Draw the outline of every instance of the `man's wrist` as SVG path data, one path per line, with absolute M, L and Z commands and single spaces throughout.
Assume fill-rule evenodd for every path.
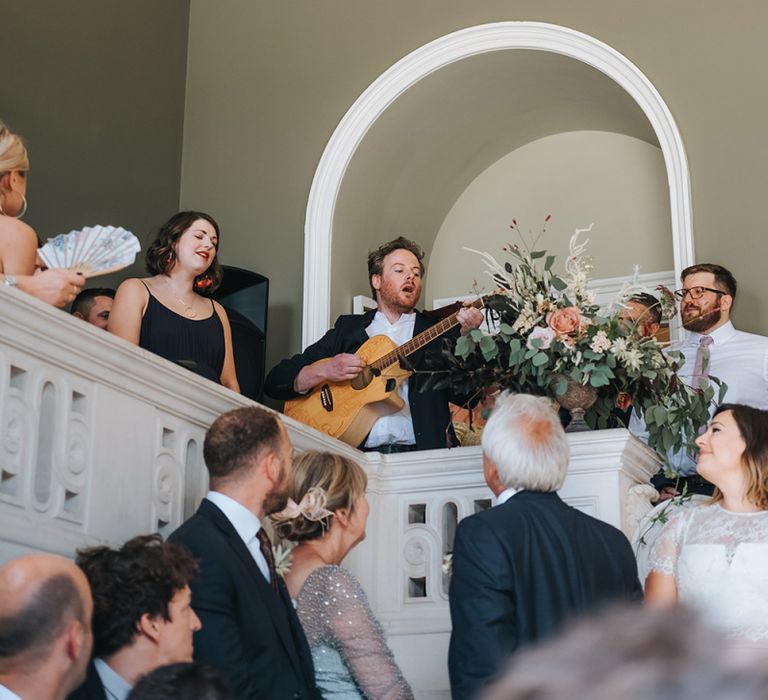
M 7 286 L 15 288 L 18 288 L 18 281 L 15 275 L 5 274 L 4 276 L 3 283 Z

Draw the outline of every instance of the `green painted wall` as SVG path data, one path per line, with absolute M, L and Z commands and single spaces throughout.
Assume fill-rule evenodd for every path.
M 0 83 L 0 117 L 27 138 L 32 162 L 29 221 L 42 237 L 92 223 L 120 223 L 137 232 L 143 240 L 178 206 L 207 209 L 223 224 L 222 261 L 257 270 L 272 279 L 268 363 L 300 347 L 304 218 L 309 187 L 322 151 L 342 116 L 364 89 L 397 60 L 430 40 L 467 26 L 501 20 L 536 20 L 569 26 L 592 35 L 623 53 L 649 77 L 666 101 L 682 133 L 690 163 L 697 258 L 724 263 L 736 272 L 743 290 L 734 315 L 740 328 L 768 334 L 768 304 L 763 303 L 764 276 L 759 261 L 768 258 L 768 237 L 762 235 L 761 206 L 767 188 L 768 93 L 766 82 L 768 5 L 758 0 L 645 0 L 321 0 L 78 0 L 74 2 L 0 0 L 2 79 Z
M 256 270 L 272 278 L 269 362 L 300 348 L 304 215 L 312 178 L 323 149 L 340 119 L 365 88 L 398 59 L 431 40 L 464 27 L 500 20 L 537 20 L 568 26 L 597 37 L 624 54 L 648 76 L 666 101 L 683 135 L 691 173 L 697 259 L 717 261 L 735 270 L 744 290 L 736 305 L 735 320 L 744 329 L 768 334 L 768 303 L 763 303 L 764 275 L 760 261 L 768 258 L 768 237 L 762 235 L 761 204 L 768 189 L 768 162 L 766 155 L 768 100 L 764 67 L 768 62 L 768 44 L 765 40 L 768 4 L 755 0 L 724 3 L 714 0 L 579 0 L 276 0 L 261 2 L 226 0 L 192 0 L 181 204 L 208 207 L 224 223 L 224 259 Z
M 26 139 L 30 156 L 29 209 L 26 219 L 42 239 L 87 225 L 100 224 L 121 225 L 135 232 L 145 244 L 152 231 L 178 209 L 181 156 L 189 8 L 189 0 L 77 0 L 69 3 L 56 0 L 1 1 L 0 6 L 0 63 L 3 67 L 0 83 L 0 117 Z M 96 278 L 91 285 L 116 284 L 118 277 Z M 119 277 L 143 273 L 141 256 L 136 266 Z

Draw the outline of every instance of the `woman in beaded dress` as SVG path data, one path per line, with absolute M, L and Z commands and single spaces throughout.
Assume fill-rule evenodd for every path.
M 291 499 L 287 508 L 274 517 L 280 537 L 299 543 L 293 548 L 291 567 L 285 578 L 288 589 L 294 601 L 312 652 L 317 684 L 324 698 L 336 700 L 407 700 L 413 698 L 412 691 L 402 675 L 386 642 L 382 628 L 371 611 L 365 594 L 356 578 L 340 565 L 348 552 L 364 538 L 369 509 L 365 494 L 368 479 L 361 467 L 351 460 L 335 454 L 307 451 L 295 459 L 289 494 Z
M 191 370 L 234 391 L 239 392 L 235 368 L 230 325 L 224 308 L 217 302 L 202 296 L 213 292 L 220 283 L 222 274 L 217 257 L 220 241 L 219 227 L 212 217 L 202 212 L 187 211 L 177 213 L 161 227 L 146 254 L 146 268 L 152 277 L 127 279 L 118 288 L 108 324 L 108 330 L 124 339 Z
M 679 601 L 699 609 L 707 620 L 744 646 L 768 651 L 768 411 L 737 404 L 724 404 L 718 408 L 706 432 L 697 439 L 700 451 L 697 463 L 697 472 L 717 487 L 710 502 L 678 512 L 667 522 L 653 547 L 650 557 L 651 570 L 646 581 L 646 600 L 652 604 L 670 605 Z

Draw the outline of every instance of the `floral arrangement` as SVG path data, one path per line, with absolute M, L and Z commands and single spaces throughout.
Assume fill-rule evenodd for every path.
M 555 257 L 535 248 L 536 240 L 528 243 L 514 220 L 512 226 L 523 245 L 509 244 L 502 249 L 512 258 L 502 264 L 486 252 L 466 249 L 481 256 L 495 286 L 486 303 L 496 323 L 496 332 L 490 336 L 477 329 L 458 339 L 452 359 L 448 358 L 449 369 L 438 382 L 471 396 L 501 389 L 549 396 L 560 400 L 575 385 L 587 388 L 596 395 L 584 418 L 591 429 L 620 426 L 616 412 L 632 409 L 646 422 L 649 444 L 669 468 L 668 456 L 682 450 L 695 453 L 695 439 L 709 418 L 709 405 L 715 398 L 715 386 L 720 384 L 720 399 L 726 388 L 713 376 L 708 386 L 694 389 L 684 384 L 677 373 L 684 361 L 681 352 L 664 352 L 656 337 L 643 336 L 636 324 L 623 320 L 621 312 L 630 296 L 644 290 L 635 280 L 626 283 L 606 312 L 596 305 L 594 292 L 588 288 L 592 261 L 586 254 L 588 240 L 582 236 L 593 228 L 577 229 L 571 238 L 563 276 L 554 271 Z M 675 311 L 674 296 L 665 288 L 660 288 L 662 311 L 667 318 Z

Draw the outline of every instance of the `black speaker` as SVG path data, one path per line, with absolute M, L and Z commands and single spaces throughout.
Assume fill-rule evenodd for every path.
M 239 268 L 223 265 L 223 281 L 213 296 L 226 310 L 231 326 L 234 357 L 239 386 L 242 394 L 256 401 L 262 401 L 265 372 L 269 279 L 257 273 Z

